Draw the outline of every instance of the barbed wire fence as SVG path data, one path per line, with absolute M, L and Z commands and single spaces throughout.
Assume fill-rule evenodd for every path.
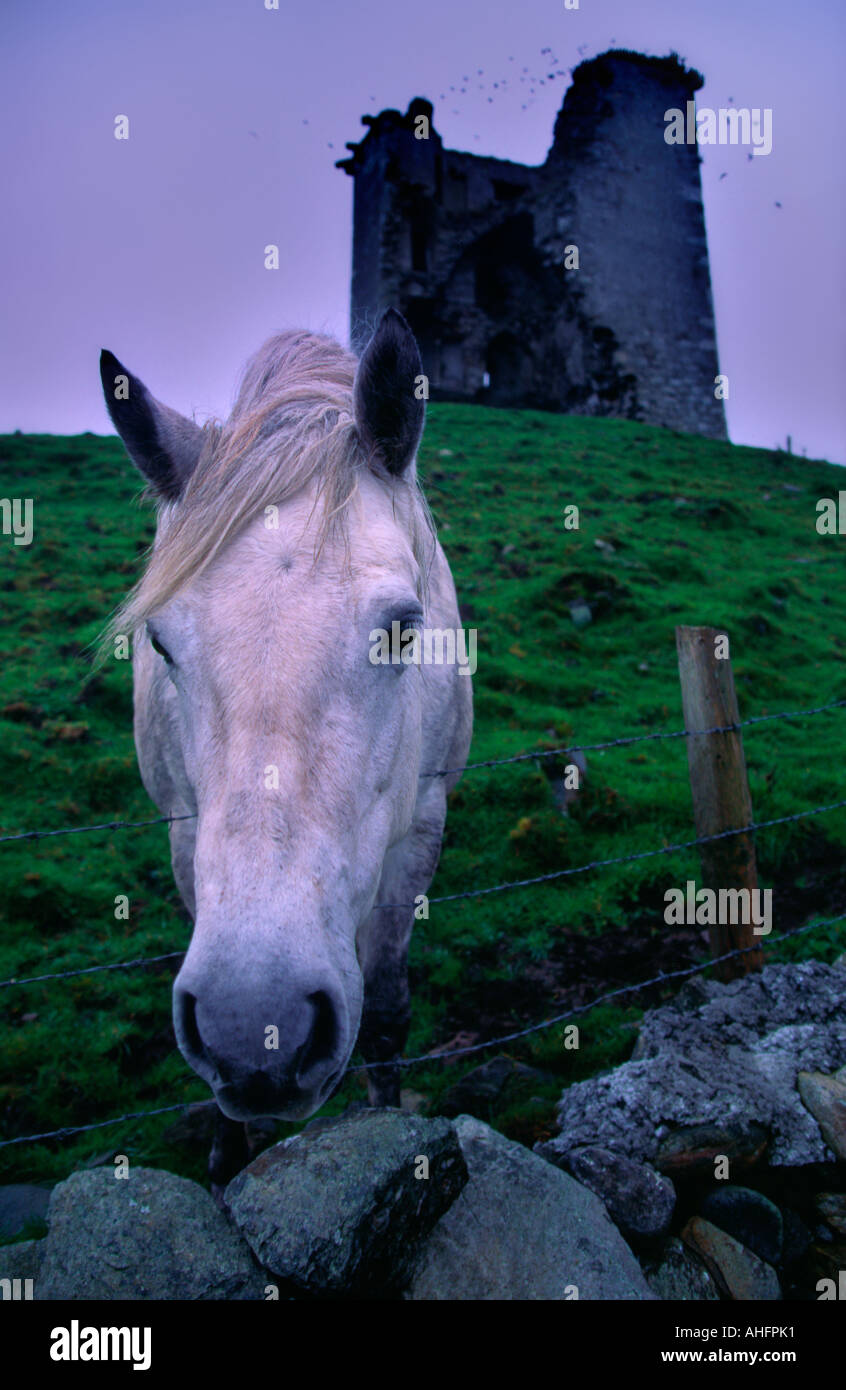
M 422 778 L 441 777 L 479 769 L 562 756 L 576 752 L 604 750 L 643 742 L 707 736 L 719 733 L 735 732 L 741 728 L 771 721 L 816 715 L 846 706 L 846 700 L 838 700 L 823 705 L 800 710 L 751 717 L 730 724 L 694 731 L 684 729 L 646 733 L 590 744 L 568 745 L 551 749 L 541 749 L 512 756 L 466 764 L 460 767 L 421 773 Z M 196 818 L 196 813 L 190 812 L 184 814 L 156 817 L 139 821 L 127 821 L 115 820 L 88 826 L 30 830 L 0 837 L 0 844 L 10 842 L 106 830 L 138 828 Z
M 451 1050 L 436 1049 L 416 1057 L 395 1059 L 389 1065 L 403 1068 L 440 1062 L 513 1042 L 587 1013 L 601 1005 L 659 985 L 700 974 L 720 964 L 786 941 L 846 920 L 846 912 L 833 917 L 809 922 L 770 939 L 713 956 L 697 964 L 614 989 L 555 1016 L 494 1038 Z M 846 807 L 846 798 L 784 816 L 749 823 L 714 834 L 552 871 L 548 873 L 427 899 L 430 906 L 540 885 L 569 876 L 687 850 L 721 840 L 829 813 Z M 761 715 L 700 730 L 655 731 L 587 744 L 573 744 L 469 763 L 463 766 L 421 773 L 421 777 L 443 777 L 471 771 L 628 746 L 644 742 L 736 733 L 743 728 L 777 720 L 816 716 L 846 707 L 845 699 L 805 709 Z M 73 1135 L 182 1110 L 202 1099 L 184 1100 L 166 1106 L 130 1112 L 110 1119 L 1 1140 L 0 1149 L 19 1144 L 64 1139 Z M 196 818 L 196 812 L 135 821 L 115 820 L 87 826 L 36 829 L 0 836 L 0 845 L 72 834 L 142 828 Z M 138 968 L 180 958 L 186 951 L 179 950 L 158 955 L 0 981 L 0 989 L 44 983 L 85 975 Z M 346 1075 L 386 1067 L 384 1062 L 359 1064 L 348 1068 Z M 375 909 L 414 909 L 418 903 L 376 904 Z

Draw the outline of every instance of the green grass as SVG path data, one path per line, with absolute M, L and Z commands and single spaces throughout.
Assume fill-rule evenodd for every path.
M 454 573 L 465 624 L 479 630 L 472 761 L 682 726 L 673 629 L 677 623 L 712 624 L 729 632 L 741 718 L 846 699 L 843 538 L 817 535 L 815 502 L 838 491 L 846 475 L 833 465 L 696 438 L 639 424 L 442 404 L 431 407 L 420 461 L 423 478 Z M 92 675 L 92 643 L 137 574 L 153 528 L 137 476 L 115 438 L 14 435 L 0 439 L 0 495 L 35 499 L 35 541 L 26 548 L 0 536 L 2 832 L 155 816 L 137 773 L 132 735 L 130 662 L 111 661 Z M 509 1032 L 562 1010 L 543 984 L 543 964 L 579 940 L 632 929 L 660 943 L 664 890 L 698 874 L 698 857 L 688 850 L 534 887 L 438 906 L 416 928 L 412 950 L 413 1016 L 410 1056 L 476 1028 L 487 1010 Z M 170 1018 L 171 970 L 157 966 L 0 990 L 0 1112 L 3 1138 L 209 1096 L 175 1049 Z M 548 780 L 536 761 L 468 773 L 454 793 L 433 897 L 649 849 L 693 837 L 685 742 L 678 738 L 589 753 L 586 790 L 569 818 L 556 810 Z M 183 950 L 190 934 L 171 876 L 165 827 L 0 844 L 0 980 Z M 763 821 L 841 798 L 845 711 L 751 727 L 744 739 L 755 816 Z M 775 929 L 842 900 L 846 815 L 840 811 L 758 834 L 761 883 L 792 886 L 790 915 L 774 899 Z M 165 1142 L 166 1116 L 47 1143 L 0 1148 L 0 1181 L 58 1179 L 92 1157 L 121 1153 L 203 1179 L 204 1159 Z M 566 1083 L 628 1056 L 639 1011 L 627 1000 L 580 1018 L 581 1048 L 568 1052 L 557 1027 L 508 1048 Z M 834 958 L 846 944 L 843 923 L 768 952 L 770 959 Z M 408 1072 L 407 1083 L 431 1102 L 486 1052 L 459 1066 L 430 1065 Z M 538 1130 L 529 1107 L 496 1117 L 505 1131 L 528 1139 Z M 362 1078 L 351 1076 L 326 1113 L 362 1097 Z M 594 621 L 579 631 L 569 613 L 574 598 L 588 601 Z M 564 507 L 580 508 L 580 530 L 564 529 Z M 129 921 L 114 918 L 118 894 L 130 897 Z

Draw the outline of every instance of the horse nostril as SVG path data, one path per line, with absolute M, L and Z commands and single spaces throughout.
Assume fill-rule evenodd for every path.
M 205 1049 L 196 1020 L 196 998 L 189 993 L 182 991 L 180 1001 L 181 1022 L 185 1044 L 190 1052 L 197 1057 L 205 1057 Z
M 314 1011 L 314 1018 L 309 1036 L 301 1051 L 297 1067 L 297 1080 L 301 1085 L 305 1083 L 308 1073 L 321 1064 L 334 1058 L 338 1035 L 335 1010 L 331 1000 L 326 993 L 319 991 L 307 997 Z

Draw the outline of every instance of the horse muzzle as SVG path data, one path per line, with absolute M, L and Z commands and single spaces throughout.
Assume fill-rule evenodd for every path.
M 271 980 L 239 984 L 237 977 L 205 979 L 188 968 L 187 958 L 173 986 L 173 1014 L 177 1043 L 187 1063 L 211 1086 L 221 1110 L 232 1119 L 241 1120 L 264 1116 L 295 1120 L 309 1117 L 327 1099 L 342 1077 L 354 1042 L 344 991 L 332 977 L 299 981 L 289 976 L 274 988 Z

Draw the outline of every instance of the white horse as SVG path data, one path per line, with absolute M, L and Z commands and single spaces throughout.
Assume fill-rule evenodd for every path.
M 458 776 L 427 775 L 465 763 L 472 727 L 471 681 L 461 665 L 373 659 L 377 632 L 401 633 L 404 657 L 416 646 L 409 629 L 460 630 L 454 583 L 417 482 L 415 460 L 424 422 L 419 350 L 405 319 L 389 309 L 359 361 L 331 338 L 299 330 L 273 336 L 248 363 L 229 420 L 201 427 L 158 402 L 108 351 L 100 359 L 108 412 L 131 457 L 158 495 L 157 531 L 146 573 L 111 625 L 111 633 L 133 633 L 135 739 L 142 780 L 162 813 L 176 817 L 169 834 L 175 880 L 194 924 L 190 945 L 173 987 L 173 1017 L 179 1048 L 231 1122 L 262 1116 L 303 1119 L 319 1108 L 341 1081 L 357 1039 L 366 1062 L 385 1064 L 367 1073 L 371 1105 L 399 1104 L 399 1070 L 394 1063 L 406 1042 L 409 1020 L 407 956 L 417 896 L 426 893 L 438 861 L 449 793 Z M 219 1130 L 210 1170 L 218 1188 L 238 1164 L 232 1123 Z

